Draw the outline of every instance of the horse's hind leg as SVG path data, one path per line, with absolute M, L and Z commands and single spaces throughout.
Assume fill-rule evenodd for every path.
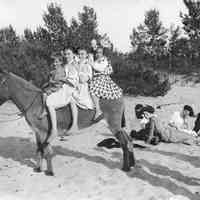
M 136 164 L 134 155 L 133 151 L 131 151 L 133 152 L 129 151 L 129 157 L 130 167 L 136 166 L 134 165 Z
M 37 154 L 37 160 L 36 167 L 34 169 L 35 172 L 41 172 L 42 170 L 42 164 L 43 158 L 42 157 L 42 153 L 38 151 Z
M 116 137 L 120 142 L 122 148 L 123 154 L 123 165 L 122 170 L 125 171 L 130 171 L 130 167 L 134 166 L 135 164 L 135 160 L 133 152 L 133 146 L 127 134 L 124 130 L 121 130 L 116 133 Z

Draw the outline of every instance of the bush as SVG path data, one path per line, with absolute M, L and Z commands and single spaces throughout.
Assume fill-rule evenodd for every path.
M 169 76 L 165 73 L 163 72 L 159 72 L 152 69 L 146 69 L 138 67 L 139 68 L 131 68 L 128 70 L 124 71 L 120 73 L 114 74 L 114 79 L 120 86 L 123 90 L 125 95 L 133 95 L 152 96 L 154 97 L 159 96 L 164 96 L 168 91 L 171 87 L 171 85 L 169 81 Z

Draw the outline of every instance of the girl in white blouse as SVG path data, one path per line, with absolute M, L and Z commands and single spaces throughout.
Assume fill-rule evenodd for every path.
M 77 89 L 79 80 L 76 61 L 75 63 L 73 56 L 74 56 L 73 53 L 71 49 L 67 49 L 66 51 L 65 49 L 65 55 L 67 59 L 67 64 L 64 66 L 65 70 L 65 77 L 62 79 L 64 83 L 62 87 L 57 91 L 49 95 L 46 100 L 46 104 L 48 108 L 50 115 L 52 126 L 52 130 L 51 128 L 52 135 L 57 135 L 57 128 L 56 109 L 65 106 L 70 103 L 72 110 L 72 112 L 73 116 L 77 114 L 77 108 L 75 103 L 74 103 L 72 98 L 73 94 Z M 70 131 L 76 129 L 77 129 L 77 125 L 76 121 L 73 120 L 72 126 L 70 130 Z

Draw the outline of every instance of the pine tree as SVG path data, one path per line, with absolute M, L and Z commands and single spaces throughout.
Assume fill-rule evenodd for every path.
M 86 6 L 84 6 L 82 12 L 79 12 L 78 15 L 78 20 L 74 18 L 72 18 L 70 28 L 70 39 L 71 43 L 70 46 L 76 49 L 81 46 L 82 47 L 86 48 L 88 51 L 91 47 L 91 40 L 94 39 L 98 39 L 101 37 L 99 36 L 97 28 L 98 26 L 96 13 L 95 13 L 94 9 Z
M 179 41 L 181 33 L 180 27 L 178 26 L 171 25 L 169 30 L 170 34 L 168 42 L 168 47 L 167 45 L 169 57 L 169 70 L 171 70 L 173 68 L 174 64 L 174 57 L 177 56 L 178 52 L 177 49 L 177 45 Z
M 19 38 L 16 34 L 15 30 L 14 29 L 10 24 L 9 26 L 4 28 L 0 30 L 0 42 L 3 42 L 8 44 L 12 46 L 18 45 L 16 44 L 19 42 Z
M 140 24 L 137 28 L 137 29 L 134 28 L 132 33 L 130 37 L 131 43 L 132 46 L 135 52 L 141 56 L 138 57 L 142 57 L 146 55 L 147 55 L 152 57 L 154 61 L 154 65 L 156 66 L 158 62 L 157 63 L 158 58 L 165 54 L 166 50 L 165 46 L 166 44 L 167 34 L 166 36 L 167 29 L 165 28 L 160 20 L 159 16 L 159 12 L 155 9 L 150 9 L 152 10 L 147 11 L 145 15 L 145 19 L 143 24 Z
M 52 3 L 47 6 L 47 12 L 44 13 L 43 18 L 45 24 L 46 32 L 48 32 L 48 37 L 50 37 L 50 40 L 47 41 L 51 43 L 51 45 L 52 51 L 60 53 L 58 52 L 60 52 L 68 47 L 69 47 L 69 28 L 63 14 L 61 7 L 55 3 Z M 43 28 L 38 31 L 39 33 L 47 35 L 44 28 Z
M 200 1 L 187 0 L 183 0 L 184 3 L 188 11 L 186 14 L 181 13 L 180 15 L 182 19 L 183 27 L 183 28 L 185 32 L 188 36 L 190 40 L 190 50 L 192 62 L 193 65 L 197 65 L 199 59 L 200 53 L 199 54 L 200 50 Z

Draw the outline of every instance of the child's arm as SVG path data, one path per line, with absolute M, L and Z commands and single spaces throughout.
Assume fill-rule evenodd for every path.
M 54 70 L 50 72 L 49 82 L 55 82 L 56 70 Z
M 102 74 L 105 70 L 108 64 L 107 59 L 104 60 L 99 63 L 98 62 L 94 62 L 93 66 L 94 70 L 96 70 L 98 72 L 102 72 Z
M 66 75 L 65 79 L 66 81 L 71 83 L 74 87 L 77 87 L 79 83 L 79 78 L 78 73 L 75 66 L 69 66 L 71 67 L 66 67 L 65 69 Z
M 146 142 L 149 143 L 150 143 L 153 137 L 154 137 L 155 125 L 155 118 L 153 117 L 151 118 L 150 119 L 150 123 L 149 121 L 150 125 L 150 128 L 148 138 Z
M 109 75 L 113 73 L 113 69 L 110 63 L 108 63 L 108 64 L 104 71 L 104 74 Z
M 80 73 L 79 72 L 79 77 L 80 83 L 84 83 L 88 82 L 88 79 L 89 81 L 92 77 L 92 69 L 90 65 L 89 64 L 85 64 L 87 65 L 84 65 L 84 67 Z
M 177 130 L 181 128 L 179 126 L 178 128 L 176 121 L 178 120 L 176 120 L 178 116 L 178 113 L 176 112 L 174 112 L 168 124 L 170 126 L 177 129 Z

